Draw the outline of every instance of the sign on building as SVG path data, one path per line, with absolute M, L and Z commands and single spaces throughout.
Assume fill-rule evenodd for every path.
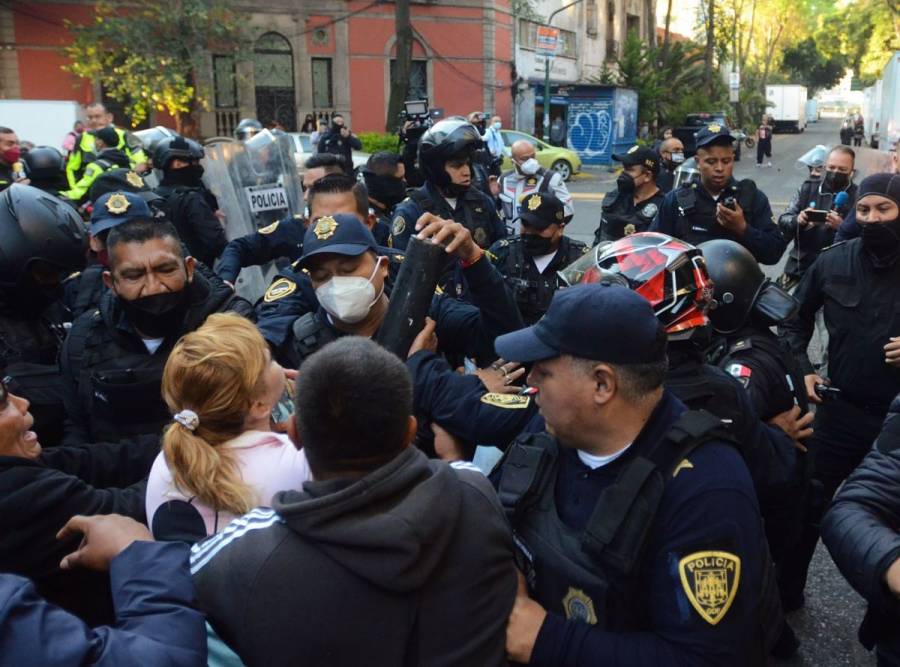
M 536 35 L 536 42 L 535 49 L 537 53 L 547 56 L 551 56 L 556 54 L 559 42 L 559 30 L 548 26 L 537 26 Z

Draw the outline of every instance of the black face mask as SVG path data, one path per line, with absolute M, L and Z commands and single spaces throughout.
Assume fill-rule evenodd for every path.
M 448 183 L 443 189 L 448 197 L 460 197 L 465 195 L 468 191 L 471 186 L 453 183 Z
M 544 237 L 534 234 L 522 234 L 523 252 L 526 257 L 535 257 L 550 254 L 553 250 L 553 239 Z
M 829 192 L 836 193 L 844 190 L 850 185 L 850 175 L 835 171 L 826 171 L 824 175 L 823 185 Z
M 190 186 L 194 187 L 199 185 L 204 172 L 203 166 L 199 164 L 191 164 L 187 166 L 179 169 L 171 169 L 165 172 L 165 178 L 166 181 L 180 185 Z
M 887 268 L 893 266 L 900 257 L 900 219 L 896 219 L 890 222 L 882 223 L 870 223 L 861 225 L 861 240 L 863 248 L 877 268 Z
M 620 194 L 633 194 L 636 188 L 636 185 L 633 177 L 629 174 L 623 171 L 618 177 L 616 181 L 617 189 Z
M 385 205 L 388 209 L 392 208 L 406 197 L 406 184 L 404 180 L 390 176 L 383 176 L 367 173 L 364 176 L 366 185 L 370 196 Z
M 144 297 L 131 301 L 120 298 L 119 300 L 130 323 L 142 334 L 155 338 L 160 338 L 179 333 L 184 321 L 187 308 L 187 286 L 179 292 L 165 292 Z
M 332 123 L 331 127 L 331 131 L 335 134 L 339 134 L 342 129 L 343 129 L 343 125 L 338 124 L 336 123 Z

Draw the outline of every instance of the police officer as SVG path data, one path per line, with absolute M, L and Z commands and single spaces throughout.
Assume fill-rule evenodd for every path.
M 60 151 L 53 147 L 47 146 L 39 146 L 29 151 L 22 156 L 22 162 L 25 176 L 28 180 L 28 184 L 54 196 L 62 196 L 62 192 L 67 189 L 64 167 L 64 159 Z
M 407 185 L 405 178 L 406 168 L 399 154 L 387 151 L 379 151 L 370 156 L 362 173 L 367 190 L 370 208 L 376 219 L 372 230 L 378 244 L 382 246 L 390 246 L 390 234 L 393 210 L 406 197 Z
M 768 199 L 750 179 L 738 182 L 732 176 L 734 164 L 734 140 L 728 128 L 713 123 L 701 129 L 696 136 L 698 168 L 700 172 L 700 183 L 688 183 L 667 194 L 650 229 L 682 239 L 694 245 L 715 238 L 725 238 L 739 242 L 762 264 L 774 264 L 779 261 L 787 245 L 774 221 Z
M 201 180 L 204 170 L 200 162 L 204 154 L 203 148 L 195 141 L 177 136 L 161 141 L 157 146 L 154 155 L 154 166 L 163 171 L 163 178 L 154 192 L 165 200 L 164 208 L 168 220 L 172 222 L 191 255 L 208 266 L 212 266 L 225 247 L 227 241 L 223 225 L 216 213 L 218 205 L 212 193 L 206 189 Z
M 328 130 L 319 140 L 317 151 L 321 153 L 330 153 L 340 157 L 346 173 L 353 173 L 354 169 L 352 158 L 352 150 L 362 150 L 362 144 L 358 137 L 347 127 L 342 114 L 333 114 L 331 124 Z
M 120 149 L 128 156 L 129 164 L 123 165 L 142 173 L 147 169 L 149 160 L 140 144 L 133 135 L 113 125 L 113 117 L 102 103 L 96 102 L 89 104 L 86 108 L 86 115 L 88 130 L 81 133 L 79 140 L 74 149 L 69 153 L 66 163 L 66 172 L 69 188 L 74 188 L 76 184 L 82 177 L 87 166 L 98 157 L 99 150 L 95 144 L 95 131 L 108 127 L 112 128 L 116 135 L 115 139 L 111 138 L 106 147 Z
M 740 381 L 749 394 L 756 410 L 763 421 L 779 427 L 795 442 L 797 450 L 797 466 L 793 481 L 776 498 L 768 499 L 762 510 L 768 542 L 775 562 L 779 565 L 800 539 L 802 522 L 807 511 L 821 511 L 819 494 L 809 492 L 806 440 L 812 435 L 813 414 L 809 410 L 802 373 L 789 350 L 770 329 L 793 316 L 798 306 L 796 300 L 766 278 L 749 251 L 731 240 L 712 240 L 700 245 L 715 287 L 713 307 L 709 310 L 709 317 L 716 335 L 708 355 L 709 360 Z M 787 631 L 781 647 L 783 657 L 794 652 L 797 644 L 792 631 Z M 776 567 L 779 587 L 789 592 L 793 584 L 784 578 L 783 568 Z
M 533 324 L 544 314 L 559 283 L 557 272 L 569 265 L 588 251 L 587 246 L 564 235 L 567 216 L 564 203 L 551 192 L 529 194 L 522 203 L 520 221 L 522 234 L 497 241 L 489 250 L 491 261 L 505 278 L 513 293 L 525 324 Z
M 195 269 L 195 259 L 185 255 L 176 231 L 170 223 L 151 219 L 135 219 L 112 228 L 106 241 L 110 268 L 102 275 L 108 290 L 102 295 L 98 308 L 84 313 L 74 323 L 60 355 L 60 369 L 67 384 L 66 405 L 69 420 L 66 426 L 66 443 L 113 441 L 144 434 L 158 434 L 171 417 L 161 397 L 161 379 L 167 356 L 180 336 L 199 327 L 211 313 L 232 310 L 247 315 L 253 314 L 250 305 L 234 295 L 233 290 L 222 281 L 214 282 Z
M 676 170 L 685 162 L 684 146 L 680 139 L 672 136 L 661 141 L 658 148 L 658 152 L 660 159 L 660 171 L 656 179 L 656 184 L 664 194 L 670 192 L 674 187 Z
M 784 324 L 787 340 L 805 375 L 805 389 L 810 400 L 817 405 L 814 434 L 809 443 L 812 456 L 813 478 L 822 484 L 825 502 L 829 502 L 841 482 L 860 462 L 877 436 L 891 401 L 900 391 L 900 302 L 896 297 L 900 276 L 900 175 L 883 173 L 867 177 L 859 186 L 855 215 L 863 230 L 859 238 L 835 244 L 822 252 L 803 277 L 795 293 L 800 305 L 797 316 Z M 794 550 L 787 563 L 791 580 L 795 582 L 793 594 L 786 598 L 786 608 L 798 608 L 803 605 L 803 594 L 808 566 L 818 538 L 817 524 L 812 521 L 806 528 L 800 548 Z M 828 380 L 815 372 L 806 351 L 815 325 L 815 317 L 820 308 L 824 310 L 824 322 L 829 334 L 828 353 Z
M 779 226 L 785 238 L 794 242 L 790 250 L 781 282 L 784 287 L 790 289 L 796 285 L 822 249 L 832 244 L 837 230 L 854 206 L 857 188 L 853 180 L 855 169 L 855 152 L 850 148 L 840 145 L 835 147 L 826 155 L 823 178 L 811 178 L 805 181 L 794 196 L 787 210 L 779 218 Z M 817 210 L 826 210 L 825 219 L 810 220 Z
M 159 217 L 164 216 L 163 206 L 165 201 L 148 186 L 141 177 L 134 170 L 123 168 L 109 170 L 100 175 L 94 182 L 88 192 L 88 199 L 93 205 L 105 194 L 112 192 L 132 193 L 144 200 L 150 208 L 153 217 Z
M 452 219 L 467 229 L 478 246 L 485 249 L 507 234 L 505 226 L 499 218 L 493 200 L 472 185 L 472 153 L 483 144 L 478 129 L 460 118 L 448 118 L 440 121 L 427 130 L 419 142 L 419 165 L 427 180 L 425 185 L 411 192 L 409 197 L 396 207 L 392 224 L 393 247 L 405 249 L 409 238 L 415 231 L 416 223 L 423 213 L 431 213 L 445 219 Z
M 64 301 L 75 319 L 87 310 L 96 310 L 102 295 L 107 290 L 103 278 L 103 273 L 109 270 L 109 260 L 106 240 L 112 228 L 129 220 L 151 219 L 155 216 L 143 197 L 130 192 L 121 191 L 104 194 L 94 201 L 90 222 L 89 246 L 96 260 L 77 275 L 66 283 Z
M 294 353 L 298 363 L 328 342 L 344 335 L 374 336 L 384 322 L 389 300 L 385 284 L 389 274 L 389 260 L 375 242 L 371 233 L 356 216 L 340 214 L 320 217 L 311 223 L 304 240 L 304 254 L 298 266 L 308 273 L 318 302 L 316 310 L 300 317 L 293 325 Z M 494 359 L 493 340 L 498 335 L 521 326 L 521 318 L 513 300 L 504 286 L 502 277 L 492 266 L 465 227 L 458 223 L 424 215 L 420 223 L 420 236 L 446 245 L 447 253 L 458 259 L 463 274 L 470 288 L 472 304 L 463 303 L 444 294 L 435 294 L 430 309 L 441 351 L 470 357 L 487 364 Z
M 613 155 L 613 159 L 622 163 L 624 169 L 617 178 L 615 190 L 607 194 L 603 201 L 601 222 L 595 233 L 595 244 L 605 241 L 613 241 L 633 233 L 647 231 L 664 199 L 664 193 L 656 186 L 656 176 L 659 172 L 659 156 L 652 150 L 646 147 L 634 146 L 626 153 Z
M 252 138 L 256 134 L 263 131 L 263 126 L 258 120 L 250 118 L 243 118 L 238 124 L 235 129 L 235 137 L 240 141 L 246 141 Z
M 546 316 L 535 326 L 497 338 L 496 349 L 501 358 L 533 363 L 527 382 L 537 390 L 544 423 L 512 445 L 494 477 L 499 496 L 514 529 L 525 572 L 507 629 L 507 651 L 512 661 L 533 665 L 762 664 L 765 655 L 759 606 L 765 566 L 765 542 L 751 480 L 738 452 L 718 433 L 719 420 L 704 412 L 692 412 L 662 385 L 666 372 L 666 334 L 646 300 L 621 286 L 597 284 L 568 288 L 556 294 Z
M 64 417 L 63 388 L 56 365 L 58 355 L 71 314 L 61 305 L 60 299 L 66 277 L 84 267 L 87 239 L 83 223 L 72 207 L 57 198 L 29 185 L 15 184 L 0 194 L 0 291 L 0 371 L 12 377 L 11 390 L 29 399 L 44 444 L 57 444 L 61 438 Z
M 86 165 L 80 179 L 70 188 L 62 193 L 66 197 L 75 202 L 81 202 L 86 196 L 92 184 L 102 173 L 117 168 L 128 168 L 131 160 L 124 150 L 115 147 L 119 137 L 114 127 L 109 126 L 93 131 L 95 156 L 93 160 Z
M 521 217 L 522 201 L 529 195 L 535 192 L 545 193 L 551 191 L 565 206 L 566 223 L 570 221 L 574 213 L 571 196 L 566 187 L 565 182 L 559 173 L 546 170 L 538 163 L 534 144 L 524 140 L 518 140 L 511 145 L 511 156 L 514 169 L 502 175 L 499 183 L 500 189 L 499 198 L 504 219 L 509 228 Z

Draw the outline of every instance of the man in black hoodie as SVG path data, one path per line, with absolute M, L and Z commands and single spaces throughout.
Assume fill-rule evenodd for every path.
M 506 622 L 517 588 L 511 536 L 497 498 L 487 480 L 480 473 L 429 459 L 410 444 L 416 431 L 410 379 L 401 361 L 368 339 L 345 336 L 308 357 L 299 373 L 294 438 L 304 446 L 315 481 L 304 483 L 302 491 L 283 491 L 274 497 L 271 510 L 258 509 L 232 523 L 224 532 L 194 547 L 191 562 L 200 603 L 215 631 L 249 665 L 326 665 L 330 667 L 369 665 L 505 665 Z

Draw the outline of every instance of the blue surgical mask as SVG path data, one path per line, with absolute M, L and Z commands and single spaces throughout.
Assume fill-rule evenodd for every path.
M 502 125 L 501 122 L 495 122 L 494 121 L 493 126 L 494 129 L 499 131 L 500 130 Z

